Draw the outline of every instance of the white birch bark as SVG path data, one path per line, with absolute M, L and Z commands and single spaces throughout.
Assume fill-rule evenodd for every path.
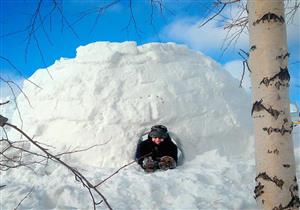
M 298 209 L 300 204 L 298 195 L 293 144 L 291 132 L 293 127 L 289 114 L 290 112 L 288 90 L 290 77 L 288 71 L 288 55 L 286 28 L 284 12 L 284 4 L 283 0 L 248 0 L 249 20 L 250 46 L 249 64 L 251 72 L 253 93 L 253 102 L 252 115 L 254 123 L 256 158 L 256 178 L 255 197 L 260 208 L 269 210 L 294 209 Z

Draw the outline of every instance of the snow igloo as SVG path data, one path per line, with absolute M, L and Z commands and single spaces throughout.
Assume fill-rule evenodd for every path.
M 101 167 L 118 167 L 130 162 L 133 158 L 139 135 L 155 124 L 162 124 L 168 127 L 171 134 L 175 136 L 180 142 L 185 155 L 185 161 L 189 161 L 206 151 L 217 149 L 221 154 L 229 156 L 239 156 L 247 152 L 251 134 L 250 99 L 246 92 L 239 87 L 239 81 L 235 79 L 218 64 L 210 58 L 185 46 L 172 43 L 151 43 L 137 46 L 135 42 L 114 43 L 106 42 L 98 42 L 79 47 L 75 58 L 62 58 L 46 69 L 38 69 L 30 79 L 42 88 L 38 88 L 25 80 L 23 90 L 30 100 L 31 107 L 22 94 L 18 98 L 18 103 L 22 116 L 23 130 L 40 142 L 54 146 L 56 151 L 64 151 L 68 149 L 78 149 L 98 145 L 85 152 L 76 153 L 71 156 L 85 164 Z M 19 116 L 16 112 L 13 117 L 13 122 L 20 126 Z

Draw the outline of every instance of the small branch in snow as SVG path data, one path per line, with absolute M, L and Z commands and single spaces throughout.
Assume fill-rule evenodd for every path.
M 102 143 L 104 144 L 98 144 L 91 146 L 87 148 L 81 149 L 77 149 L 76 151 L 76 149 L 69 151 L 64 152 L 57 154 L 56 155 L 56 156 L 60 156 L 68 154 L 73 154 L 75 153 L 87 151 L 95 147 L 106 145 L 107 143 L 111 141 L 112 140 L 107 140 L 109 141 Z
M 137 160 L 132 161 L 125 165 L 120 168 L 112 174 L 99 183 L 95 185 L 94 186 L 94 187 L 98 187 L 99 186 L 115 175 L 121 170 L 131 165 L 136 162 L 137 162 L 141 159 L 146 157 L 152 154 L 153 153 L 149 153 L 141 157 Z
M 33 186 L 31 189 L 25 196 L 18 204 L 14 209 L 15 210 L 19 209 L 18 208 L 25 199 L 32 193 L 33 189 Z
M 9 103 L 11 101 L 7 100 L 9 101 L 1 102 L 0 101 L 0 106 L 4 105 Z
M 103 180 L 99 183 L 95 185 L 94 186 L 94 187 L 98 187 L 99 186 L 115 175 L 121 170 L 127 167 L 136 162 L 136 160 L 133 161 L 123 166 L 116 171 L 112 174 Z

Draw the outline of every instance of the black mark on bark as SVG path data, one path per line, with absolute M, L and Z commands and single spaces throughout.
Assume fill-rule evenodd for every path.
M 263 118 L 265 116 L 263 115 L 256 115 L 258 116 L 253 116 L 253 118 Z
M 255 179 L 256 182 L 259 178 L 264 180 L 273 182 L 275 185 L 282 189 L 282 187 L 284 183 L 285 182 L 281 179 L 278 179 L 277 176 L 274 176 L 272 179 L 269 175 L 268 176 L 266 172 L 261 172 L 263 173 L 259 173 Z
M 276 74 L 273 76 L 269 78 L 268 77 L 264 77 L 262 81 L 261 80 L 260 85 L 263 84 L 267 87 L 271 84 L 271 82 L 275 80 L 275 79 L 279 79 L 281 83 L 280 82 L 278 87 L 278 83 L 276 87 L 277 87 L 279 90 L 280 86 L 285 86 L 289 85 L 287 84 L 282 83 L 286 81 L 289 82 L 290 80 L 290 76 L 288 70 L 288 68 L 287 67 L 283 68 L 280 67 L 280 71 Z
M 287 67 L 283 68 L 280 67 L 280 72 L 275 75 L 270 79 L 273 80 L 274 80 L 277 76 L 279 80 L 284 81 L 289 81 L 290 79 L 290 77 L 289 72 Z
M 273 178 L 273 182 L 279 187 L 282 189 L 282 187 L 284 183 L 285 182 L 281 179 L 278 179 L 275 175 Z
M 264 187 L 265 186 L 260 184 L 262 183 L 258 182 L 258 185 L 255 186 L 254 195 L 255 193 L 254 198 L 255 199 L 256 199 L 264 193 L 263 189 Z
M 281 16 L 279 16 L 273 13 L 268 12 L 268 13 L 265 14 L 259 19 L 254 22 L 253 21 L 253 25 L 254 25 L 258 24 L 262 22 L 263 24 L 265 21 L 269 22 L 273 21 L 274 22 L 284 23 L 285 22 L 283 17 Z
M 254 51 L 256 49 L 256 45 L 253 45 L 250 47 L 250 51 Z
M 273 153 L 277 155 L 279 154 L 279 150 L 277 149 L 273 150 L 272 152 L 272 150 L 268 150 L 269 155 L 270 154 Z
M 281 54 L 283 55 L 276 56 L 276 60 L 281 59 L 279 60 L 283 60 L 289 57 L 291 55 L 287 52 L 286 54 Z
M 252 107 L 251 116 L 253 116 L 253 113 L 254 111 L 257 112 L 264 110 L 268 112 L 270 114 L 276 119 L 278 119 L 278 116 L 281 114 L 279 113 L 283 113 L 283 111 L 279 111 L 275 109 L 274 109 L 270 106 L 269 108 L 265 108 L 267 107 L 261 102 L 263 102 L 262 98 L 260 101 L 256 101 L 253 105 Z
M 288 164 L 283 164 L 283 167 L 288 168 L 290 168 L 290 165 Z
M 283 207 L 281 203 L 278 207 L 274 207 L 273 210 L 278 210 L 293 209 L 295 208 L 296 209 L 300 207 L 300 200 L 298 194 L 298 186 L 296 181 L 295 183 L 290 186 L 289 189 L 291 195 L 291 199 L 287 205 Z
M 289 121 L 285 118 L 281 128 L 266 127 L 262 128 L 265 132 L 266 131 L 269 135 L 273 133 L 273 132 L 276 133 L 281 133 L 279 134 L 284 135 L 286 133 L 287 133 L 291 134 L 293 129 L 293 125 L 291 122 L 290 129 L 286 129 L 285 126 L 285 124 Z
M 289 87 L 289 86 L 288 82 L 287 84 L 282 83 L 279 81 L 278 80 L 275 84 L 275 86 L 279 91 L 280 89 L 280 87 Z

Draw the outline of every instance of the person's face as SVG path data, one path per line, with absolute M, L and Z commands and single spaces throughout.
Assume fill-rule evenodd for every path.
M 164 139 L 159 137 L 152 137 L 152 140 L 155 144 L 159 145 L 162 141 L 163 143 Z

